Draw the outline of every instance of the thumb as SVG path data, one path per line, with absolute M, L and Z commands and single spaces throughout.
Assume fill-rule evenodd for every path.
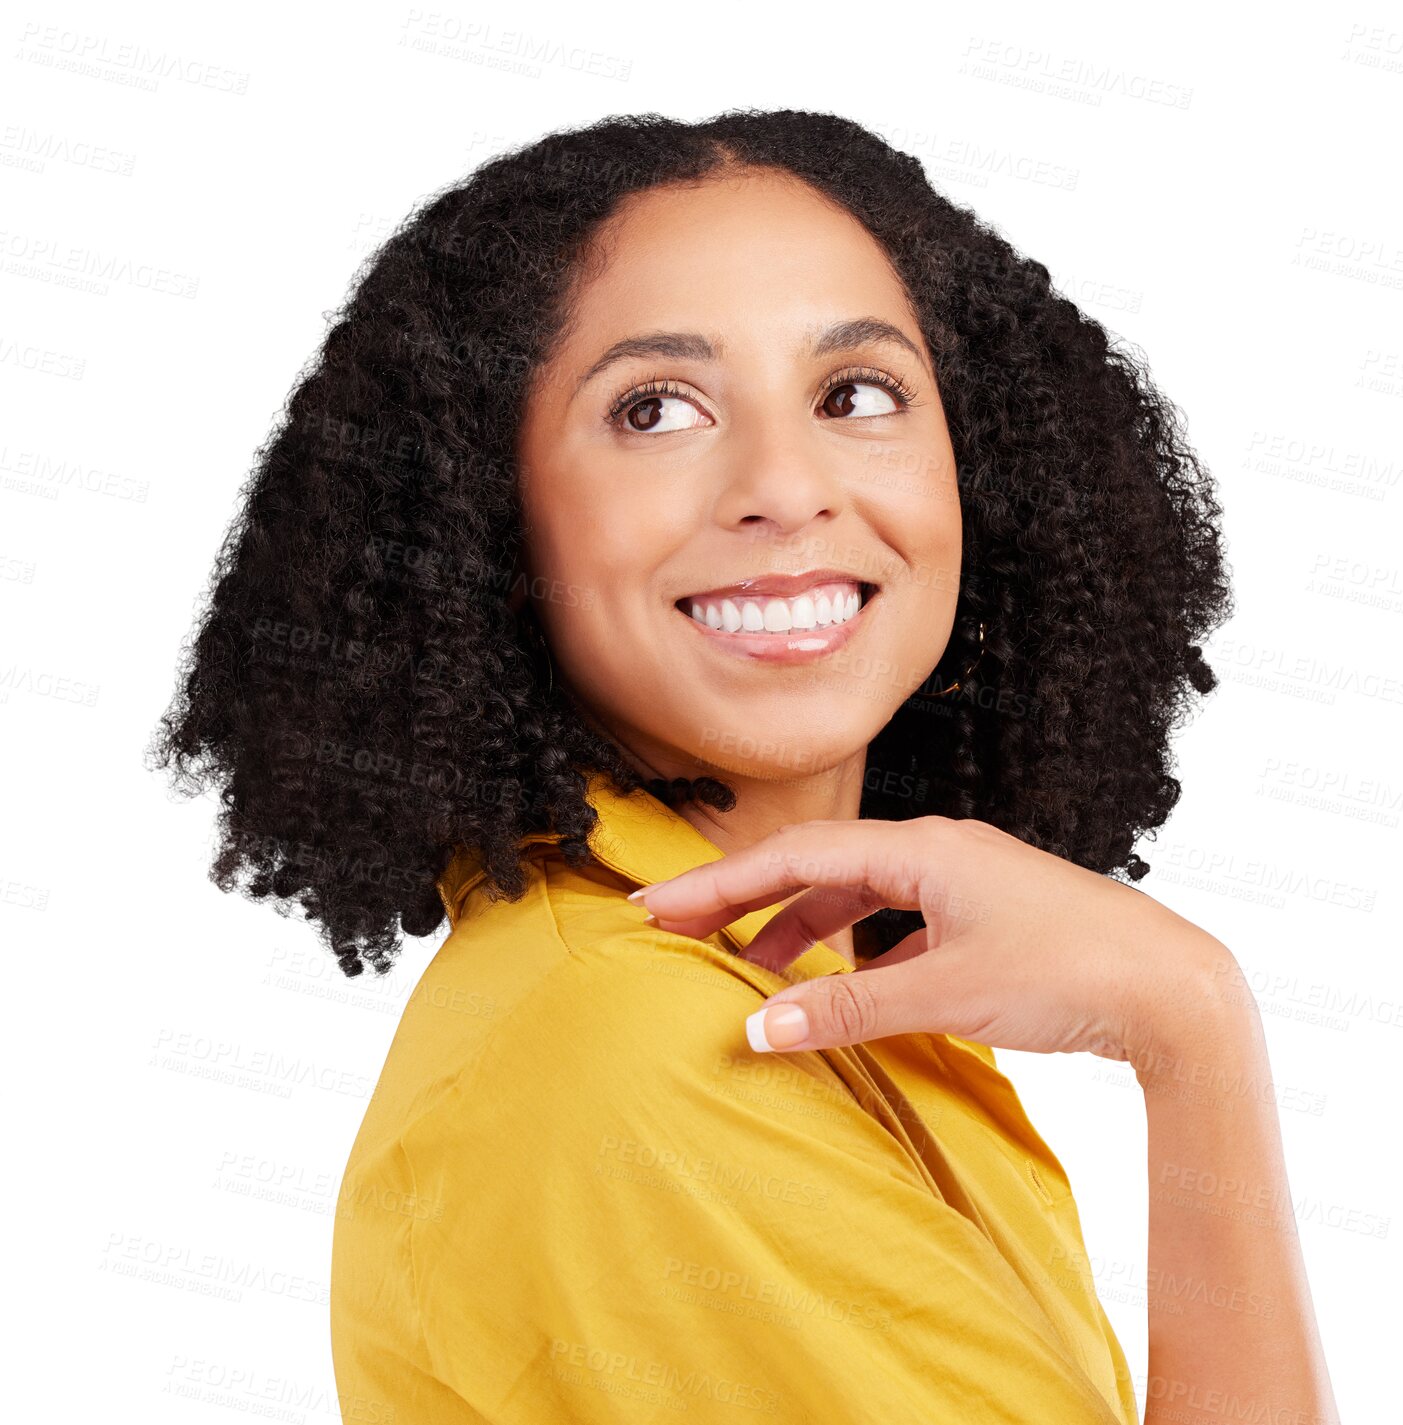
M 755 1052 L 785 1051 L 846 1045 L 896 1032 L 892 1027 L 882 1027 L 879 999 L 872 993 L 873 981 L 870 973 L 830 974 L 780 991 L 746 1019 L 747 1040 Z

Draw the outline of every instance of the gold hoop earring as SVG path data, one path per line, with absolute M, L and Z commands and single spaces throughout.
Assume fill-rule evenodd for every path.
M 981 620 L 979 626 L 979 648 L 975 657 L 956 680 L 947 687 L 935 692 L 921 694 L 924 696 L 934 698 L 943 697 L 959 690 L 970 677 L 984 655 L 986 632 L 986 624 Z

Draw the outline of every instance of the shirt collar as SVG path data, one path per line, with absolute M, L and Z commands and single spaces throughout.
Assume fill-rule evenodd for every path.
M 626 795 L 617 791 L 604 773 L 589 771 L 585 795 L 600 817 L 589 842 L 598 861 L 639 887 L 672 878 L 693 867 L 723 858 L 725 853 L 679 813 L 642 788 Z M 461 846 L 437 884 L 451 924 L 454 928 L 471 891 L 485 876 L 478 851 Z M 825 942 L 817 942 L 792 962 L 801 978 L 833 972 L 851 972 L 854 967 Z M 748 944 L 779 907 L 769 906 L 747 913 L 717 933 L 740 948 Z M 559 832 L 539 831 L 522 838 L 520 845 L 560 842 Z

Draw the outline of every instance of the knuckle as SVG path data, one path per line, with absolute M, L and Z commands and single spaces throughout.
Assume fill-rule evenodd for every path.
M 857 1042 L 873 1036 L 877 1026 L 877 1008 L 871 986 L 859 975 L 846 975 L 836 980 L 827 999 L 826 1008 L 830 1021 L 830 1027 L 847 1042 Z
M 926 828 L 926 846 L 930 852 L 947 856 L 958 855 L 962 850 L 967 852 L 976 848 L 987 848 L 1009 839 L 1008 834 L 988 822 L 975 818 L 949 818 L 936 816 L 926 819 L 932 824 Z
M 816 893 L 811 891 L 793 904 L 794 908 L 791 919 L 791 927 L 795 935 L 807 949 L 821 939 L 821 935 L 812 918 Z
M 970 839 L 990 843 L 1011 839 L 1006 832 L 986 821 L 972 818 L 960 823 L 965 835 Z

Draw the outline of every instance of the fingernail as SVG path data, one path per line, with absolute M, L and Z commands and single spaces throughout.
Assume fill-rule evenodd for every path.
M 626 899 L 632 902 L 645 895 L 649 892 L 666 883 L 665 881 L 651 884 L 640 888 L 629 894 Z
M 808 1037 L 809 1031 L 807 1015 L 799 1005 L 783 1004 L 764 1006 L 746 1018 L 746 1034 L 751 1047 L 756 1053 L 794 1047 Z

